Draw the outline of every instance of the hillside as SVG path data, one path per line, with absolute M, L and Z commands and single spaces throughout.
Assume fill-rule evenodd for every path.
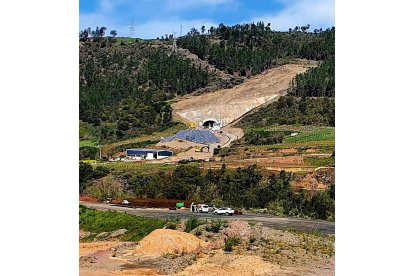
M 220 121 L 223 125 L 227 125 L 244 114 L 248 111 L 269 101 L 274 100 L 287 93 L 290 83 L 297 74 L 305 72 L 309 68 L 316 66 L 316 62 L 311 62 L 308 64 L 287 64 L 276 68 L 270 69 L 262 74 L 247 79 L 244 83 L 229 89 L 225 89 L 194 97 L 187 97 L 173 104 L 173 113 L 178 115 L 186 120 L 196 122 L 197 124 L 202 123 L 206 119 Z
M 172 126 L 173 117 L 169 101 L 175 97 L 190 94 L 200 94 L 234 86 L 253 76 L 280 65 L 289 63 L 292 58 L 304 58 L 312 60 L 324 60 L 333 56 L 335 29 L 317 30 L 313 33 L 307 31 L 310 26 L 298 27 L 289 32 L 274 32 L 262 22 L 229 27 L 222 24 L 217 28 L 210 28 L 206 34 L 201 34 L 195 29 L 177 40 L 177 48 L 174 52 L 172 38 L 147 41 L 136 39 L 99 38 L 85 39 L 81 36 L 79 45 L 80 95 L 80 140 L 112 142 L 140 136 L 157 131 L 162 131 Z

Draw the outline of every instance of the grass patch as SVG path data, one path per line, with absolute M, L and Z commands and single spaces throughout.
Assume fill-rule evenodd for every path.
M 300 133 L 296 136 L 290 137 L 285 138 L 284 141 L 285 144 L 292 144 L 308 142 L 313 141 L 334 141 L 335 139 L 335 128 L 329 127 L 325 127 L 327 128 L 317 128 L 308 132 L 307 131 Z
M 304 160 L 305 164 L 308 165 L 317 167 L 321 167 L 332 166 L 335 164 L 335 160 L 331 157 L 326 158 L 310 157 L 305 157 Z
M 241 148 L 244 150 L 279 149 L 287 149 L 294 148 L 298 149 L 313 148 L 318 149 L 322 153 L 330 153 L 334 150 L 335 144 L 335 127 L 306 126 L 292 125 L 283 125 L 281 126 L 276 126 L 257 128 L 249 128 L 245 129 L 245 133 L 266 132 L 282 132 L 287 133 L 298 132 L 299 134 L 295 136 L 285 136 L 281 144 L 259 145 L 237 145 L 235 146 Z
M 181 123 L 176 123 L 175 125 L 163 131 L 157 132 L 151 133 L 153 134 L 144 135 L 137 137 L 113 143 L 107 144 L 104 145 L 103 148 L 107 149 L 121 146 L 126 145 L 145 142 L 151 142 L 156 143 L 162 139 L 164 136 L 164 138 L 172 135 L 176 133 L 181 130 L 186 129 L 185 125 Z
M 226 252 L 232 252 L 233 250 L 233 246 L 236 246 L 240 244 L 241 243 L 241 239 L 238 237 L 230 237 L 225 239 L 224 250 Z
M 81 140 L 83 141 L 79 141 L 79 148 L 86 147 L 93 147 L 97 146 L 98 143 L 96 141 L 86 140 Z
M 159 219 L 145 218 L 124 213 L 120 213 L 107 211 L 99 211 L 87 208 L 83 206 L 79 206 L 79 229 L 95 233 L 115 231 L 119 229 L 128 229 L 127 233 L 121 237 L 121 240 L 126 241 L 138 241 L 140 240 L 151 232 L 156 229 L 161 228 L 165 225 L 165 221 Z
M 281 144 L 267 145 L 247 146 L 243 146 L 243 148 L 247 148 L 248 150 L 259 149 L 286 149 L 295 148 L 299 149 L 304 148 L 315 148 L 320 149 L 325 152 L 332 152 L 335 146 L 335 141 L 333 140 L 330 140 L 326 141 L 316 141 L 300 142 L 288 144 L 283 143 Z
M 227 222 L 226 220 L 222 220 L 218 219 L 219 220 L 215 220 L 211 221 L 210 225 L 206 227 L 205 231 L 206 230 L 208 232 L 218 233 L 222 226 L 224 226 L 228 223 Z
M 186 221 L 185 228 L 185 232 L 189 233 L 190 232 L 194 229 L 201 225 L 206 223 L 206 222 L 201 220 L 196 217 L 192 216 Z
M 109 169 L 114 172 L 129 172 L 133 173 L 152 174 L 163 171 L 168 172 L 174 170 L 179 164 L 152 164 L 137 162 L 112 162 L 100 163 L 98 162 L 90 164 L 95 168 L 98 165 Z M 181 165 L 184 166 L 195 166 L 199 167 L 201 163 L 197 162 Z

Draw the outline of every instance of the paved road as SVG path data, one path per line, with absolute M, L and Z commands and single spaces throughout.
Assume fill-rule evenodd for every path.
M 248 213 L 247 214 L 230 216 L 231 217 L 223 216 L 219 217 L 229 220 L 239 220 L 253 222 L 260 222 L 265 226 L 280 229 L 293 229 L 303 231 L 317 230 L 327 234 L 335 234 L 335 223 L 321 220 L 311 220 L 292 218 L 285 218 L 266 215 L 260 215 Z M 164 209 L 142 208 L 131 208 L 116 206 L 108 204 L 92 203 L 80 202 L 81 205 L 99 210 L 111 210 L 119 212 L 125 212 L 134 215 L 145 217 L 153 217 L 163 219 L 173 218 L 186 219 L 190 218 L 192 216 L 197 216 L 201 218 L 218 218 L 211 213 L 193 213 L 187 210 L 170 210 Z

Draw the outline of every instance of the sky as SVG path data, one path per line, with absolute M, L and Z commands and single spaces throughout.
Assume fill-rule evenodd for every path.
M 285 31 L 296 26 L 302 26 L 310 24 L 310 30 L 335 26 L 334 0 L 267 0 L 261 1 L 253 0 L 124 0 L 79 0 L 79 29 L 85 29 L 89 27 L 94 29 L 98 26 L 106 26 L 108 35 L 110 30 L 116 30 L 119 37 L 135 37 L 147 39 L 159 37 L 166 34 L 171 34 L 175 32 L 177 36 L 184 35 L 193 27 L 200 29 L 203 24 L 208 29 L 212 26 L 217 26 L 221 23 L 231 25 L 261 21 L 271 24 L 272 30 Z M 131 35 L 130 26 L 133 24 L 135 31 L 135 35 Z

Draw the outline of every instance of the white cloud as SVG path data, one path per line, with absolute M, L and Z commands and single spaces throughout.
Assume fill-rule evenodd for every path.
M 168 10 L 183 10 L 191 8 L 202 7 L 211 6 L 215 6 L 235 1 L 233 0 L 182 0 L 179 1 L 175 0 L 166 0 L 165 7 Z
M 201 1 L 191 0 L 164 0 L 157 6 L 152 5 L 152 1 L 148 0 L 141 0 L 140 4 L 134 0 L 100 0 L 99 5 L 96 11 L 91 13 L 80 14 L 80 29 L 84 29 L 88 27 L 94 28 L 97 26 L 106 26 L 108 30 L 108 35 L 110 30 L 115 29 L 120 37 L 130 36 L 130 24 L 132 16 L 121 16 L 116 12 L 120 5 L 127 6 L 135 13 L 146 11 L 152 15 L 152 19 L 148 19 L 144 22 L 135 22 L 135 37 L 144 38 L 154 38 L 175 32 L 180 36 L 180 26 L 182 23 L 182 35 L 186 34 L 192 27 L 200 28 L 204 24 L 208 30 L 211 26 L 216 26 L 219 24 L 211 19 L 202 19 L 190 20 L 180 19 L 180 9 L 185 13 L 193 8 L 201 7 L 202 8 L 210 7 L 221 8 L 229 5 L 238 4 L 237 0 L 205 0 Z M 282 9 L 271 14 L 265 14 L 239 23 L 244 23 L 262 21 L 266 23 L 270 22 L 273 30 L 287 30 L 296 26 L 311 25 L 310 31 L 316 28 L 325 28 L 333 26 L 335 22 L 334 15 L 334 0 L 273 0 L 281 3 Z M 175 9 L 175 13 L 168 9 Z M 146 5 L 146 9 L 141 8 Z M 140 18 L 137 14 L 135 18 Z
M 335 26 L 335 21 L 334 0 L 315 0 L 311 1 L 307 0 L 292 0 L 290 1 L 278 1 L 285 5 L 285 7 L 274 15 L 267 15 L 254 18 L 252 21 L 263 21 L 266 23 L 270 22 L 273 30 L 285 31 L 296 26 L 304 26 L 310 23 L 310 30 Z

